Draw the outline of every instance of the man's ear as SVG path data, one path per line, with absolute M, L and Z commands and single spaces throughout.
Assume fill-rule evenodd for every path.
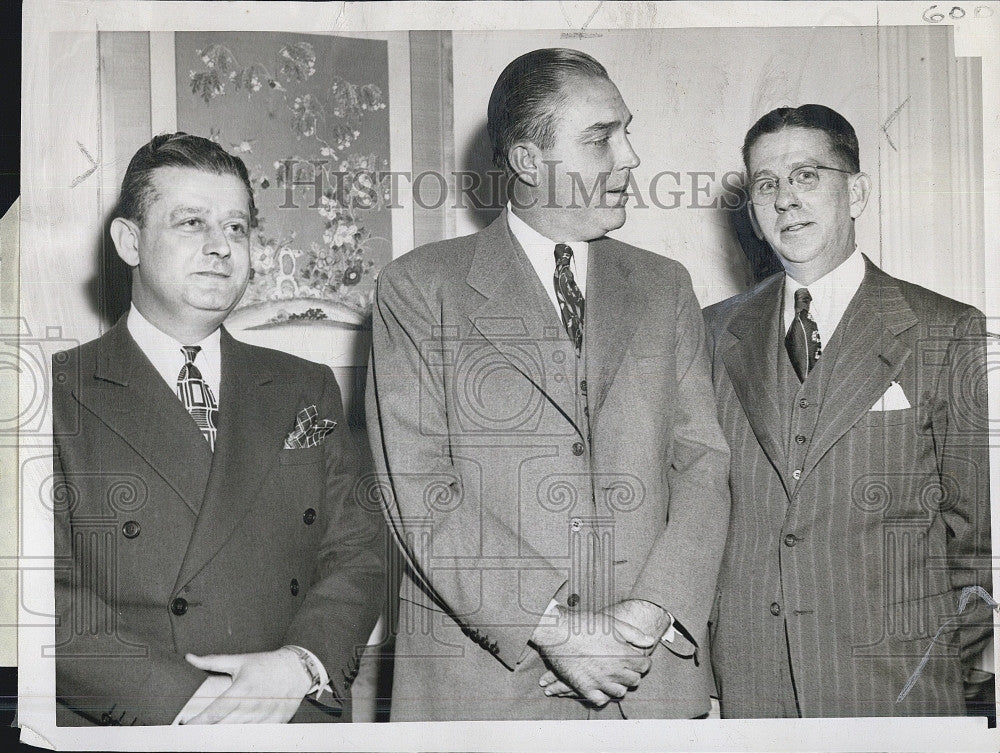
M 748 200 L 746 205 L 748 217 L 749 217 L 751 227 L 757 239 L 763 241 L 765 240 L 759 224 L 755 214 L 754 204 Z
M 529 141 L 520 141 L 512 145 L 508 152 L 508 164 L 519 180 L 532 187 L 537 187 L 541 181 L 541 155 L 536 145 Z
M 850 211 L 852 219 L 856 219 L 860 217 L 865 208 L 871 192 L 872 184 L 869 176 L 862 172 L 855 175 L 850 178 L 849 194 L 850 198 Z
M 119 257 L 130 267 L 136 267 L 139 263 L 139 227 L 132 221 L 122 217 L 117 217 L 112 220 L 109 231 Z

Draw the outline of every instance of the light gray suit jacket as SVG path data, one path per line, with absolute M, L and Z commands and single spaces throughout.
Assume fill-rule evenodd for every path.
M 782 369 L 791 372 L 781 333 L 782 275 L 772 276 L 747 292 L 705 309 L 722 427 L 732 448 L 732 513 L 712 634 L 712 654 L 725 717 L 964 714 L 961 658 L 973 657 L 991 634 L 990 612 L 976 596 L 960 619 L 947 623 L 957 612 L 963 587 L 991 588 L 984 318 L 978 310 L 887 275 L 866 259 L 866 275 L 813 372 L 822 381 L 818 400 L 782 396 Z M 870 411 L 894 381 L 900 385 L 912 407 L 889 411 Z M 918 680 L 901 702 L 896 701 L 941 626 L 946 626 Z M 791 428 L 794 409 L 803 423 Z
M 660 646 L 638 690 L 603 712 L 606 716 L 692 717 L 709 710 L 708 657 L 695 647 L 703 644 L 728 519 L 728 452 L 717 423 L 700 312 L 686 271 L 678 263 L 605 237 L 590 244 L 585 329 L 585 365 L 580 365 L 555 309 L 502 215 L 481 233 L 419 248 L 388 265 L 379 276 L 373 323 L 373 358 L 367 394 L 369 427 L 388 520 L 409 564 L 402 583 L 392 706 L 393 720 L 526 719 L 586 718 L 592 712 L 575 700 L 545 698 L 537 683 L 546 667 L 527 641 L 557 590 L 574 608 L 597 610 L 626 598 L 646 599 L 669 610 L 683 628 L 672 650 Z

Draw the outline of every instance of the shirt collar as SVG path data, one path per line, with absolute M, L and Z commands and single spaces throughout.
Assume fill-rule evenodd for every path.
M 181 343 L 152 324 L 133 304 L 130 308 L 127 317 L 127 328 L 136 343 L 171 389 L 175 390 L 178 374 L 185 361 L 181 345 L 197 345 L 201 347 L 195 362 L 214 394 L 219 395 L 219 384 L 221 377 L 221 327 L 197 343 Z
M 807 286 L 801 285 L 786 273 L 784 289 L 784 306 L 786 327 L 794 315 L 795 306 L 794 297 L 795 291 L 803 287 L 807 287 L 812 298 L 810 310 L 825 341 L 832 335 L 850 302 L 860 287 L 866 272 L 866 266 L 861 251 L 855 250 L 845 261 L 822 277 Z
M 556 243 L 564 243 L 573 249 L 573 267 L 574 279 L 580 289 L 582 294 L 586 295 L 586 279 L 589 245 L 588 241 L 558 241 L 546 237 L 525 222 L 513 212 L 510 201 L 506 206 L 508 226 L 512 234 L 524 251 L 547 290 L 552 287 L 552 279 L 555 268 L 555 257 L 554 252 Z

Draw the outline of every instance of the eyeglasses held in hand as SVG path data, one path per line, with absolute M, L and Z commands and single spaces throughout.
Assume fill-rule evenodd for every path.
M 844 170 L 839 168 L 819 165 L 807 165 L 794 169 L 787 178 L 790 186 L 799 191 L 812 191 L 820 184 L 820 170 L 829 170 L 847 174 L 854 174 L 853 171 Z M 762 176 L 753 181 L 749 188 L 750 199 L 755 204 L 767 204 L 772 202 L 777 194 L 779 189 L 780 178 L 769 176 Z

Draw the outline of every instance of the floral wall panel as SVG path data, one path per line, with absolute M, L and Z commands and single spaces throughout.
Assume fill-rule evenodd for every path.
M 392 257 L 389 197 L 383 192 L 378 173 L 390 170 L 387 45 L 386 41 L 280 32 L 182 32 L 176 33 L 177 129 L 206 136 L 242 158 L 250 171 L 258 213 L 252 253 L 254 277 L 227 325 L 248 334 L 253 330 L 277 330 L 294 342 L 308 330 L 310 341 L 326 329 L 351 330 L 366 328 L 371 305 L 374 273 Z

